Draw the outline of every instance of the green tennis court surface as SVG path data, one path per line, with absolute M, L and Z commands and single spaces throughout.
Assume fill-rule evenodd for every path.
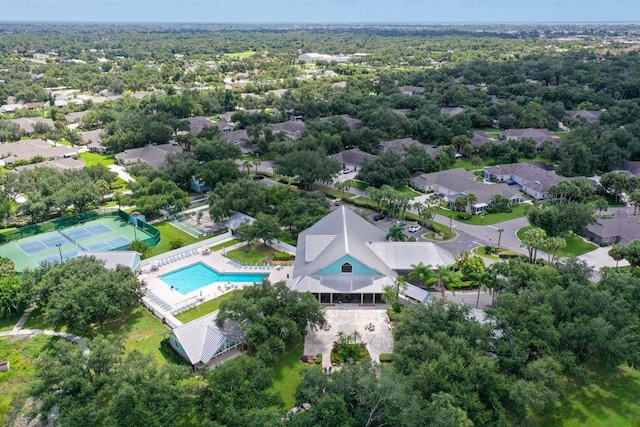
M 135 231 L 132 224 L 128 223 L 117 217 L 103 217 L 78 226 L 63 228 L 34 236 L 14 241 L 0 246 L 0 256 L 12 259 L 16 267 L 16 271 L 20 272 L 27 268 L 34 268 L 46 261 L 55 262 L 75 257 L 81 251 L 96 251 L 125 250 L 136 237 L 141 240 L 149 239 L 151 235 L 138 227 Z

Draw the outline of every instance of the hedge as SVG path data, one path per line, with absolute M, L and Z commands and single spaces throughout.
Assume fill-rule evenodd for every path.
M 394 361 L 394 356 L 396 356 L 392 353 L 381 353 L 379 357 L 380 361 L 380 363 L 390 363 Z
M 288 261 L 292 259 L 293 257 L 292 255 L 286 252 L 278 252 L 273 255 L 273 260 L 276 261 Z

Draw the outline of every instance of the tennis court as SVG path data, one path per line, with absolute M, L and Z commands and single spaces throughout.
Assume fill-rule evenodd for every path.
M 62 246 L 69 243 L 76 244 L 82 241 L 90 239 L 97 236 L 112 233 L 114 230 L 103 224 L 94 224 L 66 230 L 61 229 L 57 231 L 57 234 L 52 236 L 48 235 L 43 235 L 46 237 L 41 237 L 18 244 L 18 247 L 24 251 L 26 255 L 31 256 L 58 247 L 58 244 Z M 120 245 L 127 244 L 128 241 Z M 50 233 L 56 233 L 55 231 Z
M 0 257 L 10 258 L 16 266 L 16 271 L 21 272 L 28 268 L 35 268 L 45 261 L 58 262 L 75 257 L 81 251 L 96 251 L 125 250 L 134 239 L 146 240 L 152 238 L 151 234 L 139 227 L 134 230 L 133 225 L 118 217 L 109 216 L 95 219 L 81 225 L 54 230 L 37 235 L 6 243 L 0 246 Z

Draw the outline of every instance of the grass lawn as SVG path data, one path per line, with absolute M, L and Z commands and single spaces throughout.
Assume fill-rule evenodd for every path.
M 211 247 L 209 248 L 213 251 L 216 251 L 232 246 L 241 242 L 240 240 L 236 239 L 232 239 L 230 240 Z
M 490 166 L 495 164 L 494 160 L 489 158 L 485 158 L 480 165 L 475 166 L 471 164 L 470 159 L 460 159 L 453 163 L 453 165 L 449 169 L 463 168 L 467 170 L 476 170 L 481 169 L 486 166 Z
M 80 152 L 80 157 L 85 160 L 87 166 L 92 166 L 96 164 L 102 164 L 106 166 L 110 165 L 115 164 L 115 155 L 105 155 L 86 151 L 81 153 Z
M 116 340 L 121 339 L 127 351 L 136 350 L 147 354 L 151 354 L 161 363 L 168 361 L 160 351 L 160 343 L 164 337 L 163 333 L 169 331 L 168 327 L 164 325 L 154 316 L 141 306 L 139 306 L 117 319 L 105 324 L 99 330 L 83 331 L 77 331 L 72 328 L 62 328 L 61 330 L 79 335 L 90 340 L 97 336 L 111 336 Z M 40 311 L 36 309 L 32 313 L 24 327 L 26 329 L 53 329 L 52 326 L 44 322 Z
M 244 52 L 230 53 L 226 53 L 222 56 L 232 58 L 239 58 L 241 59 L 248 58 L 255 55 L 258 52 L 252 51 L 242 51 Z
M 566 389 L 564 398 L 553 407 L 548 409 L 540 420 L 540 425 L 547 427 L 561 426 L 565 427 L 584 426 L 597 427 L 614 426 L 618 427 L 631 426 L 637 426 L 640 419 L 640 402 L 638 398 L 640 394 L 640 371 L 626 367 L 610 368 L 598 367 L 588 371 L 588 382 L 571 382 Z
M 10 371 L 0 373 L 0 425 L 6 426 L 12 425 L 15 418 L 27 399 L 27 390 L 35 374 L 35 366 L 33 362 L 56 341 L 61 338 L 55 337 L 41 335 L 31 338 L 20 338 L 4 337 L 0 338 L 0 360 L 10 362 Z
M 454 213 L 454 219 L 461 222 L 470 224 L 475 225 L 489 225 L 498 223 L 512 219 L 521 217 L 525 216 L 525 212 L 526 204 L 521 204 L 512 208 L 512 212 L 508 213 L 502 213 L 488 214 L 483 217 L 479 215 L 473 215 L 470 220 L 463 220 L 457 217 L 457 213 Z
M 362 190 L 366 190 L 370 185 L 362 181 L 357 180 L 353 179 L 352 182 L 352 187 L 357 188 Z
M 260 264 L 264 262 L 264 259 L 277 252 L 276 250 L 269 246 L 266 246 L 261 243 L 255 243 L 250 246 L 246 245 L 240 248 L 231 251 L 227 253 L 227 257 L 234 259 L 240 262 L 253 264 L 257 263 Z
M 519 162 L 526 163 L 538 162 L 542 162 L 548 165 L 552 165 L 554 163 L 553 162 L 539 155 L 531 159 L 525 158 L 523 158 L 519 159 Z
M 413 189 L 406 185 L 403 185 L 395 190 L 403 194 L 409 194 L 414 197 L 420 196 L 424 193 L 421 193 Z
M 163 222 L 153 225 L 161 231 L 161 238 L 160 242 L 156 247 L 152 249 L 150 256 L 158 255 L 172 250 L 170 243 L 173 239 L 178 239 L 182 240 L 184 246 L 192 244 L 205 239 L 205 237 L 198 239 L 170 224 L 170 222 Z
M 569 237 L 565 238 L 567 245 L 566 247 L 558 251 L 557 256 L 562 257 L 575 257 L 589 252 L 597 248 L 597 246 L 593 244 L 584 241 L 581 237 L 571 234 Z M 516 236 L 521 240 L 525 232 L 533 228 L 533 226 L 524 227 L 517 231 Z
M 199 318 L 205 315 L 213 312 L 217 310 L 222 302 L 230 298 L 235 291 L 234 290 L 221 296 L 205 302 L 191 309 L 177 315 L 176 314 L 176 318 L 184 323 L 186 323 Z
M 354 194 L 346 191 L 342 191 L 329 188 L 325 187 L 320 187 L 320 190 L 326 195 L 331 198 L 336 199 L 340 199 L 353 197 L 356 195 Z
M 292 408 L 295 404 L 295 398 L 294 396 L 296 389 L 302 382 L 302 377 L 301 373 L 306 369 L 320 369 L 320 366 L 312 367 L 301 362 L 300 359 L 303 354 L 304 346 L 303 341 L 293 344 L 282 356 L 275 357 L 276 360 L 269 365 L 273 370 L 273 385 L 270 391 L 280 394 L 285 404 L 286 409 Z
M 5 331 L 9 331 L 13 329 L 13 328 L 20 318 L 23 312 L 19 312 L 7 318 L 1 318 L 0 321 L 0 332 Z

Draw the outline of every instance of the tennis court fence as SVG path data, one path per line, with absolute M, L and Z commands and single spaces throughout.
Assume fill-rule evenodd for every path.
M 63 237 L 75 244 L 79 244 L 73 239 L 60 230 L 62 229 L 85 223 L 103 217 L 118 217 L 127 223 L 131 223 L 130 215 L 124 211 L 116 210 L 116 211 L 99 214 L 93 211 L 57 219 L 43 223 L 31 225 L 0 233 L 0 244 L 22 239 L 22 238 L 42 234 L 54 230 L 58 230 Z M 154 248 L 160 241 L 161 236 L 159 230 L 151 225 L 135 217 L 136 226 L 152 236 L 141 241 Z

